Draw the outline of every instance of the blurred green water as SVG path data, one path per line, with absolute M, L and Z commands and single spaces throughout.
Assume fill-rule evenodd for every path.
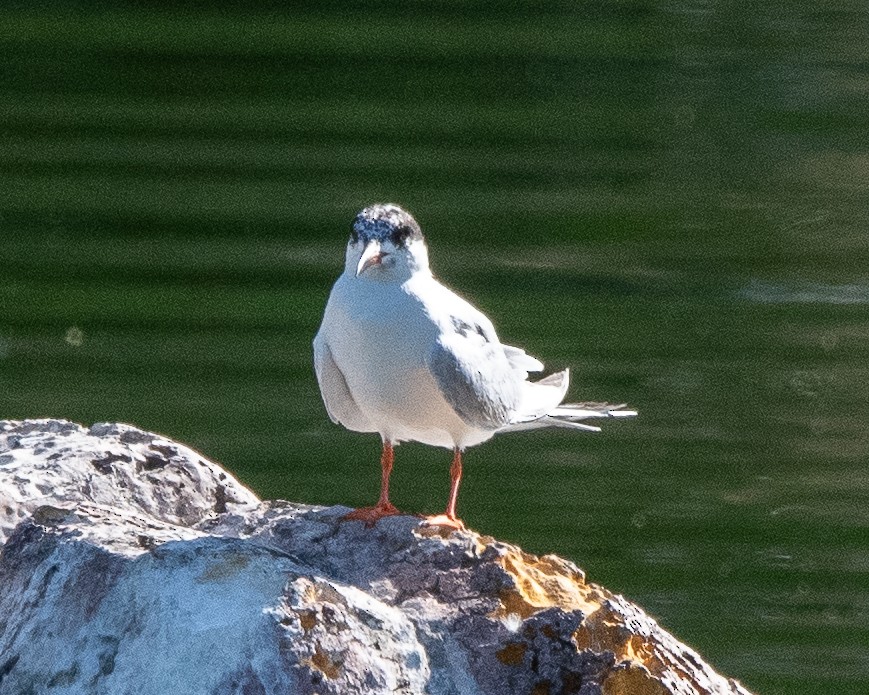
M 624 400 L 642 411 L 637 421 L 614 423 L 596 437 L 557 432 L 504 436 L 469 452 L 459 510 L 470 526 L 533 550 L 571 556 L 599 582 L 638 601 L 721 670 L 762 693 L 869 691 L 869 470 L 869 366 L 869 199 L 867 6 L 860 2 L 742 4 L 710 1 L 489 5 L 457 1 L 428 4 L 380 2 L 354 9 L 318 2 L 287 9 L 135 10 L 89 5 L 4 6 L 0 19 L 0 417 L 60 416 L 83 422 L 119 420 L 167 433 L 227 465 L 262 496 L 354 505 L 371 502 L 376 494 L 378 441 L 329 424 L 312 375 L 310 347 L 356 209 L 380 199 L 400 202 L 414 212 L 428 234 L 435 272 L 491 315 L 502 337 L 557 367 L 573 368 L 572 398 Z M 447 494 L 449 453 L 406 443 L 398 450 L 393 489 L 398 506 L 415 511 L 439 512 Z

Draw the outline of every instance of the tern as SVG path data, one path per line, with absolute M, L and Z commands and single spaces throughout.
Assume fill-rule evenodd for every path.
M 562 404 L 569 385 L 569 369 L 530 382 L 528 373 L 542 371 L 544 364 L 521 349 L 500 343 L 492 323 L 482 312 L 437 280 L 430 269 L 427 246 L 418 222 L 406 211 L 395 204 L 377 204 L 364 208 L 354 219 L 346 248 L 344 269 L 331 291 L 319 330 L 313 342 L 315 372 L 329 419 L 353 431 L 379 434 L 382 441 L 380 497 L 374 506 L 356 509 L 344 518 L 372 525 L 380 518 L 401 513 L 389 500 L 389 484 L 394 458 L 394 446 L 403 441 L 413 441 L 453 450 L 450 491 L 445 513 L 427 518 L 427 524 L 457 529 L 465 528 L 456 511 L 464 450 L 503 432 L 554 426 L 597 432 L 599 428 L 579 422 L 589 418 L 634 416 L 637 412 L 604 403 Z

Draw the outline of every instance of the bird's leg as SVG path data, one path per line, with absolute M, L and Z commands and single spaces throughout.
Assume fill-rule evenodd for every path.
M 394 450 L 390 441 L 386 440 L 383 444 L 381 459 L 381 464 L 382 472 L 380 496 L 376 507 L 386 509 L 388 508 L 397 513 L 397 509 L 389 502 L 389 482 L 394 462 Z
M 349 513 L 342 518 L 346 520 L 357 520 L 362 521 L 369 527 L 373 526 L 379 519 L 388 516 L 400 514 L 399 510 L 389 501 L 389 479 L 393 468 L 394 454 L 392 443 L 384 439 L 382 449 L 381 462 L 382 474 L 380 495 L 377 504 L 372 507 L 359 508 Z
M 446 516 L 452 519 L 456 519 L 456 507 L 458 491 L 462 475 L 462 465 L 461 450 L 457 448 L 454 451 L 454 457 L 450 469 L 451 485 L 450 494 L 446 511 Z
M 456 507 L 458 491 L 462 475 L 462 451 L 457 446 L 454 450 L 454 456 L 450 470 L 451 484 L 450 493 L 446 510 L 444 514 L 428 517 L 424 520 L 426 524 L 432 526 L 439 526 L 462 530 L 466 529 L 463 523 L 456 515 Z

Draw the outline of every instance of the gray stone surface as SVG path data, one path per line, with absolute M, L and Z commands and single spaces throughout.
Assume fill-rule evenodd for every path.
M 0 545 L 16 524 L 42 505 L 66 507 L 88 502 L 111 507 L 119 512 L 187 527 L 211 514 L 257 504 L 259 499 L 224 470 L 189 448 L 164 437 L 123 424 L 97 423 L 88 429 L 64 420 L 29 420 L 24 422 L 0 421 Z
M 186 447 L 124 425 L 96 425 L 89 430 L 63 421 L 0 422 L 0 529 L 6 542 L 0 553 L 0 695 L 26 693 L 253 694 L 423 693 L 441 695 L 577 693 L 581 695 L 746 694 L 741 685 L 716 673 L 697 654 L 664 631 L 637 606 L 588 581 L 574 564 L 555 556 L 533 556 L 516 547 L 473 532 L 448 532 L 422 526 L 415 517 L 388 517 L 372 528 L 342 519 L 347 507 L 320 508 L 285 502 L 260 502 L 231 476 Z

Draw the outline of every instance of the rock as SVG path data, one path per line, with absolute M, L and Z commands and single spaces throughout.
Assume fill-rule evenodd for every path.
M 258 504 L 258 498 L 224 470 L 187 447 L 160 436 L 122 424 L 98 423 L 87 429 L 70 422 L 58 420 L 30 420 L 23 422 L 0 421 L 0 544 L 17 524 L 43 505 L 71 508 L 80 503 L 94 503 L 108 506 L 117 511 L 188 528 L 210 514 Z
M 573 563 L 552 555 L 539 557 L 475 532 L 439 532 L 408 516 L 387 517 L 372 528 L 342 519 L 347 507 L 323 508 L 285 502 L 261 502 L 226 472 L 187 447 L 125 425 L 95 425 L 89 430 L 61 420 L 0 422 L 0 531 L 5 544 L 0 552 L 0 693 L 274 694 L 390 693 L 444 695 L 576 693 L 580 695 L 748 694 L 739 684 L 718 674 L 635 605 L 589 581 Z

